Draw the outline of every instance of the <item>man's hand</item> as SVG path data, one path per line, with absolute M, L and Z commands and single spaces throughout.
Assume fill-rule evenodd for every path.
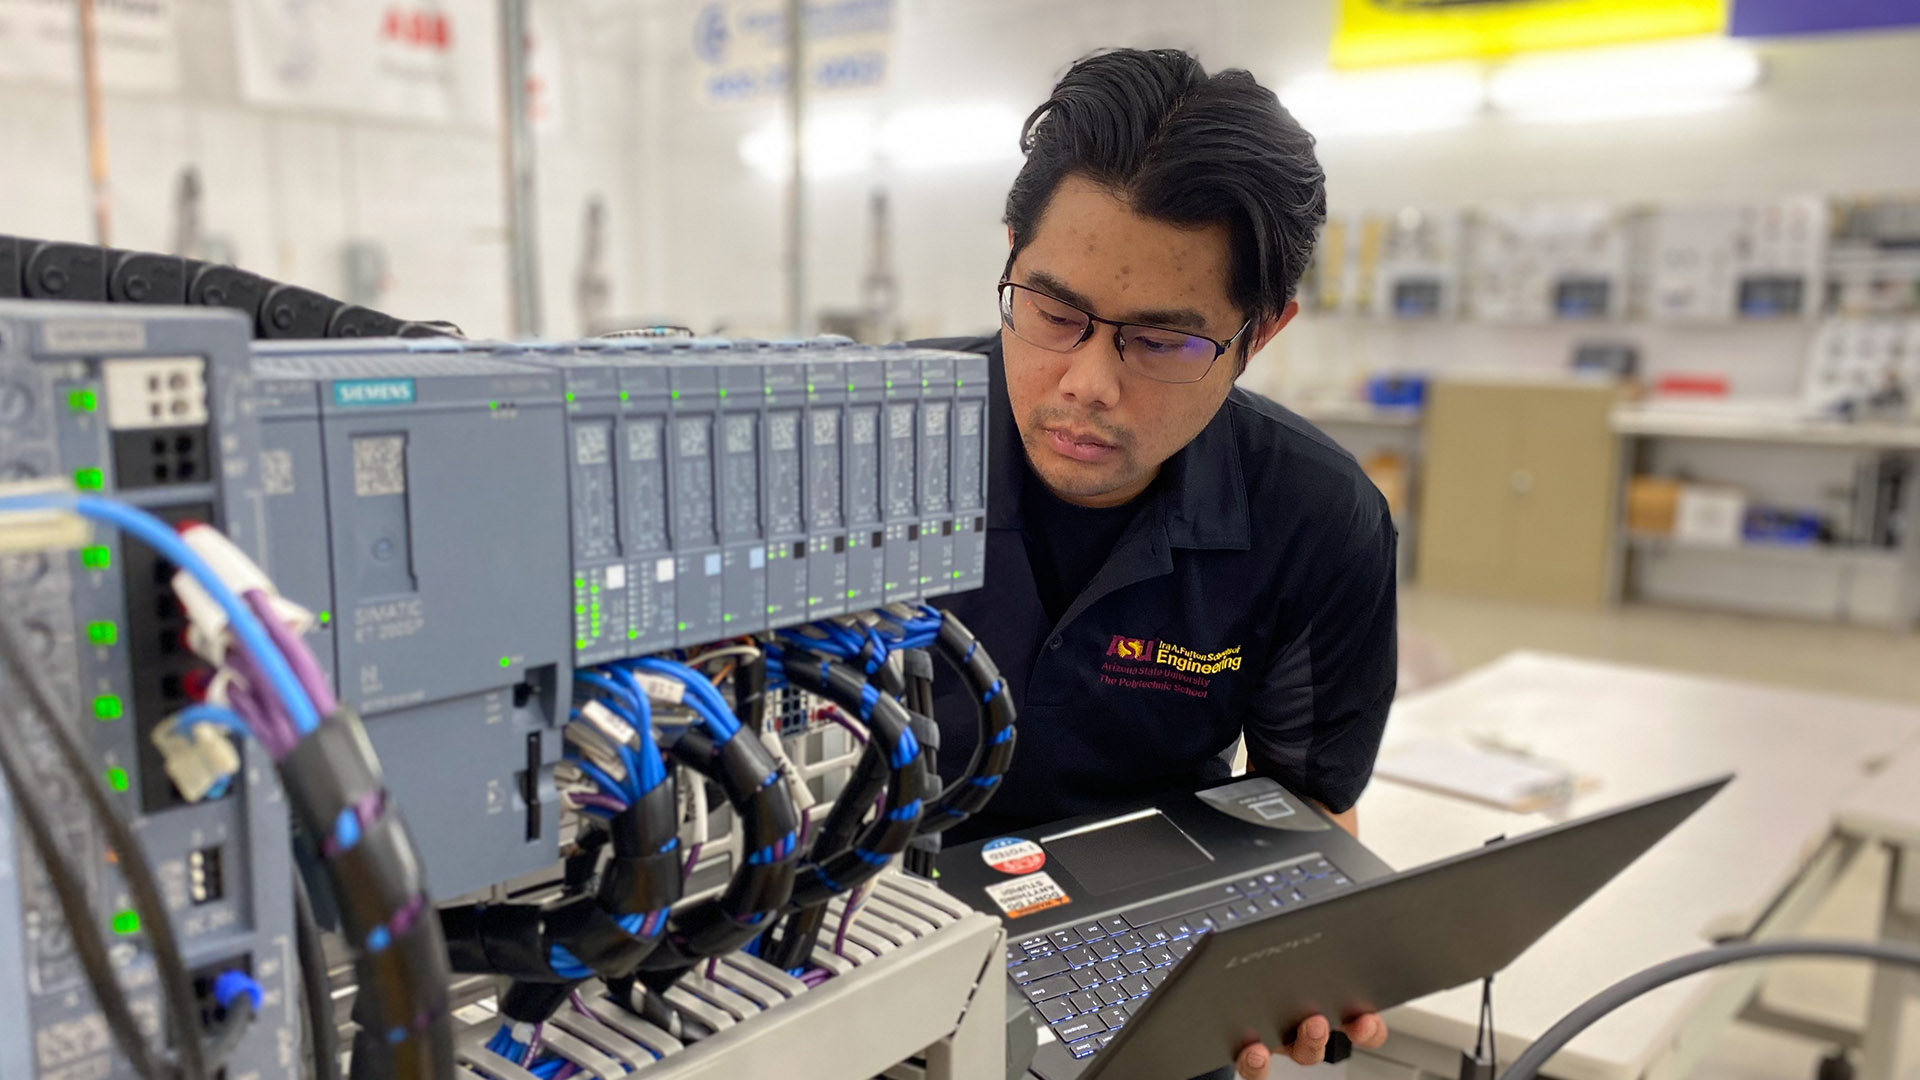
M 1295 1028 L 1293 1041 L 1283 1044 L 1278 1052 L 1303 1066 L 1318 1064 L 1323 1061 L 1332 1030 L 1326 1018 L 1316 1015 L 1302 1022 Z M 1365 1014 L 1340 1027 L 1356 1048 L 1376 1049 L 1386 1041 L 1388 1033 L 1387 1024 L 1376 1014 Z M 1236 1062 L 1237 1074 L 1246 1080 L 1267 1080 L 1269 1062 L 1276 1052 L 1256 1041 L 1241 1049 Z

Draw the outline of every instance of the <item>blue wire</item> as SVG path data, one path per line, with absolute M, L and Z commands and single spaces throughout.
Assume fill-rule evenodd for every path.
M 719 693 L 706 678 L 683 663 L 651 657 L 640 657 L 623 664 L 650 673 L 674 679 L 684 685 L 687 692 L 684 700 L 707 721 L 716 740 L 724 742 L 739 731 L 739 723 Z
M 574 678 L 576 683 L 585 684 L 613 695 L 619 702 L 622 707 L 617 710 L 625 714 L 624 718 L 631 722 L 640 709 L 639 698 L 632 690 L 617 683 L 612 679 L 592 671 L 575 671 Z
M 251 729 L 231 709 L 208 703 L 195 703 L 180 709 L 175 715 L 173 721 L 176 730 L 183 730 L 199 724 L 211 724 L 236 733 L 244 738 L 252 735 Z
M 59 494 L 0 497 L 0 511 L 50 509 L 72 511 L 89 518 L 109 523 L 147 544 L 166 559 L 190 574 L 211 596 L 229 620 L 230 628 L 265 676 L 301 736 L 309 734 L 318 728 L 321 719 L 288 663 L 251 610 L 217 575 L 199 554 L 186 544 L 170 526 L 144 511 L 113 500 L 95 496 Z

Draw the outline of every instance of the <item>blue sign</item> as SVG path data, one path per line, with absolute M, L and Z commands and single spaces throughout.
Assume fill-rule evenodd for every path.
M 1920 0 L 1735 0 L 1728 31 L 1733 36 L 1761 37 L 1920 26 Z
M 381 406 L 411 404 L 414 400 L 414 380 L 407 378 L 388 379 L 336 380 L 333 384 L 334 403 L 340 407 Z

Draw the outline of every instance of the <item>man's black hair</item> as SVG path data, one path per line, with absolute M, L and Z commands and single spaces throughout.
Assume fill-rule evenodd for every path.
M 1012 231 L 1011 262 L 1029 242 L 1052 195 L 1064 177 L 1077 173 L 1125 198 L 1137 213 L 1181 225 L 1227 224 L 1231 235 L 1230 297 L 1246 316 L 1257 321 L 1280 314 L 1306 268 L 1320 223 L 1326 218 L 1324 173 L 1314 153 L 1314 138 L 1245 70 L 1231 69 L 1209 76 L 1197 59 L 1184 51 L 1123 49 L 1094 54 L 1075 63 L 1025 123 L 1021 141 L 1026 160 L 1008 195 L 1005 221 Z

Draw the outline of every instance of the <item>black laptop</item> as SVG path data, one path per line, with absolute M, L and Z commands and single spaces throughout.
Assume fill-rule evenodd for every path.
M 1031 1068 L 1046 1080 L 1150 1080 L 1194 1076 L 1230 1062 L 1237 1048 L 1256 1038 L 1275 1046 L 1282 1028 L 1318 1011 L 1336 1019 L 1386 1008 L 1497 972 L 1717 792 L 1730 778 L 1725 777 L 1395 874 L 1312 806 L 1266 779 L 1244 780 L 1116 815 L 1068 821 L 953 849 L 941 856 L 941 887 L 1007 922 L 1009 975 L 1053 1036 L 1037 1051 Z

